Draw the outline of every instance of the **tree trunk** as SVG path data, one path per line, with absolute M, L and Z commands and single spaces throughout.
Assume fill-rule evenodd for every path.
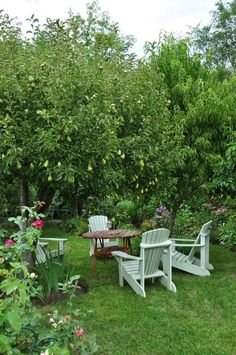
M 35 268 L 35 261 L 34 256 L 32 252 L 32 251 L 28 250 L 30 251 L 25 251 L 23 254 L 23 259 L 27 264 L 27 268 L 29 272 L 30 273 L 34 272 Z
M 20 183 L 20 206 L 28 206 L 29 200 L 28 187 L 28 183 L 26 179 L 25 178 L 21 178 Z M 26 217 L 27 215 L 26 210 L 24 213 L 21 209 L 21 215 L 22 217 Z
M 75 204 L 75 215 L 76 213 L 75 217 L 78 218 L 79 218 L 80 215 L 81 217 L 82 212 L 83 204 L 82 200 L 80 200 L 76 199 Z
M 22 178 L 20 181 L 20 206 L 28 206 L 29 202 L 28 183 L 26 179 Z M 27 264 L 28 271 L 30 272 L 30 273 L 34 271 L 35 263 L 34 257 L 32 252 L 29 250 L 30 251 L 25 251 L 23 254 L 23 259 Z M 21 209 L 21 216 L 23 217 L 27 217 L 27 211 L 22 211 Z M 24 243 L 28 243 L 26 239 L 22 239 L 23 244 Z M 25 229 L 21 231 L 24 232 L 26 227 L 26 225 L 21 228 Z
M 178 211 L 178 207 L 174 207 L 171 213 L 169 228 L 170 232 L 170 237 L 172 237 L 174 225 L 176 217 L 177 211 Z

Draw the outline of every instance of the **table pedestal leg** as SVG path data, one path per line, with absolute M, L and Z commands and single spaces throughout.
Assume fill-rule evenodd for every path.
M 92 272 L 94 275 L 95 271 L 95 253 L 93 253 L 92 258 Z
M 92 256 L 92 272 L 94 275 L 95 271 L 95 257 L 97 254 L 97 239 L 95 238 L 94 252 Z
M 132 250 L 131 241 L 130 239 L 132 238 L 128 238 L 128 247 L 130 251 L 131 255 L 132 254 Z

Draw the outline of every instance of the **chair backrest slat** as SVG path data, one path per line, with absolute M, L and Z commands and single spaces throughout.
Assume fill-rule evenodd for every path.
M 142 238 L 142 244 L 148 244 L 157 245 L 153 247 L 146 249 L 145 248 L 141 248 L 141 257 L 144 257 L 144 275 L 149 275 L 153 274 L 158 271 L 161 258 L 163 253 L 164 247 L 159 247 L 158 244 L 165 242 L 169 237 L 170 231 L 167 229 L 163 228 L 159 228 L 154 230 L 143 233 Z
M 107 216 L 99 215 L 95 215 L 97 216 L 93 216 L 88 219 L 89 221 L 89 225 L 91 233 L 92 232 L 102 230 L 108 230 L 108 218 Z
M 192 247 L 188 256 L 189 259 L 192 259 L 195 253 L 197 248 L 196 245 L 201 243 L 201 236 L 207 237 L 208 235 L 209 237 L 210 231 L 211 231 L 213 222 L 212 221 L 208 221 L 210 222 L 205 223 L 202 227 L 195 241 L 193 246 Z

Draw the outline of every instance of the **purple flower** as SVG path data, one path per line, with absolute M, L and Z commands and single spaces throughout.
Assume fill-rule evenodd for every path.
M 169 217 L 169 212 L 166 206 L 162 205 L 160 206 L 156 209 L 156 213 L 158 217 L 159 216 Z

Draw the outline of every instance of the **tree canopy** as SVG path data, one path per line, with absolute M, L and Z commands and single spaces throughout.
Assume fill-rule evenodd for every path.
M 109 17 L 101 13 L 96 3 L 89 5 L 86 18 L 70 13 L 65 21 L 48 19 L 42 28 L 33 15 L 29 21 L 32 31 L 29 37 L 22 36 L 20 27 L 3 12 L 0 17 L 1 32 L 0 37 L 0 123 L 1 181 L 18 185 L 21 193 L 21 204 L 27 205 L 29 187 L 33 187 L 35 196 L 49 204 L 56 190 L 76 207 L 79 213 L 90 198 L 101 200 L 112 193 L 124 198 L 128 196 L 143 205 L 154 196 L 158 196 L 160 202 L 168 204 L 172 211 L 173 220 L 179 207 L 192 196 L 197 194 L 206 186 L 226 188 L 233 192 L 235 188 L 235 105 L 234 42 L 235 1 L 227 5 L 218 2 L 210 28 L 209 42 L 204 42 L 206 28 L 197 27 L 193 32 L 193 40 L 199 51 L 194 51 L 189 39 L 178 40 L 171 36 L 165 36 L 160 43 L 147 46 L 146 58 L 138 59 L 131 51 L 134 37 L 121 35 L 118 25 L 113 23 Z M 222 76 L 222 65 L 228 70 L 228 74 Z M 230 37 L 231 52 L 226 44 Z M 226 180 L 226 171 L 231 174 Z

